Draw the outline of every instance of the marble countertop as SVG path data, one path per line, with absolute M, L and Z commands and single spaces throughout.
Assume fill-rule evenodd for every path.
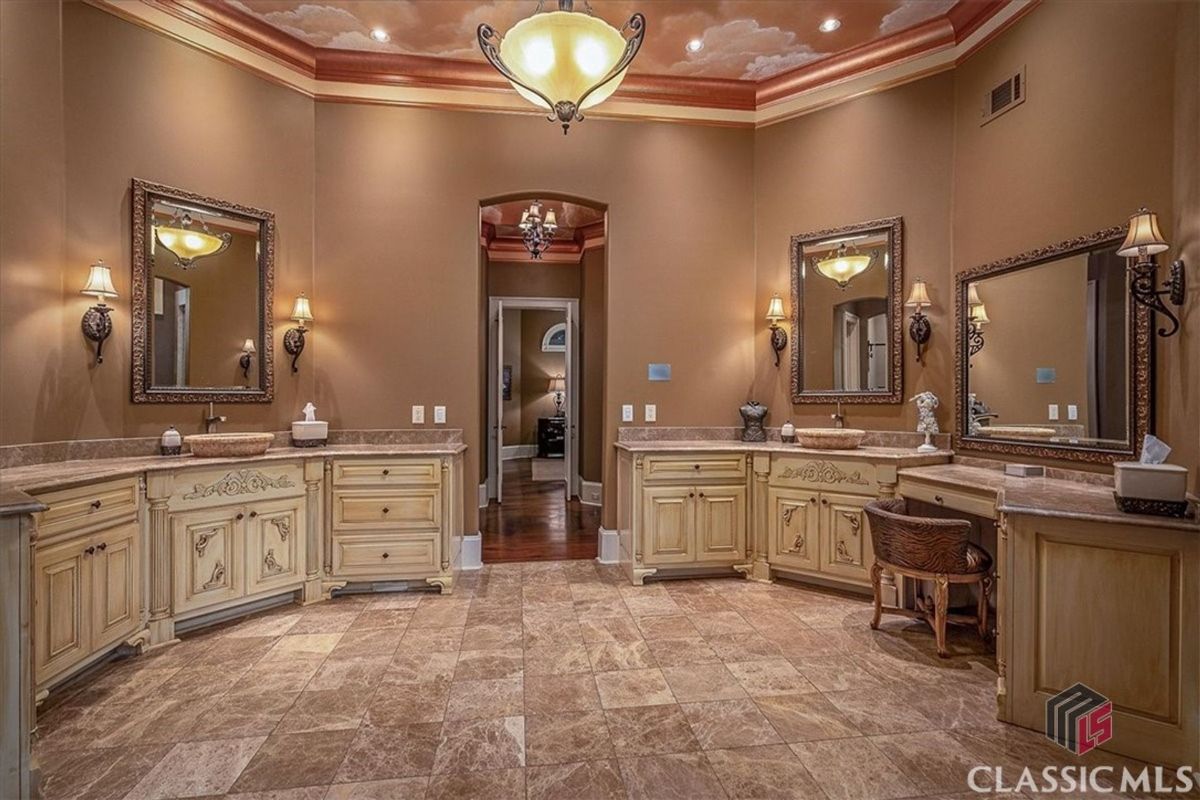
M 28 500 L 28 493 L 59 489 L 96 481 L 133 476 L 144 472 L 252 464 L 257 462 L 355 456 L 374 457 L 425 455 L 431 456 L 456 455 L 466 450 L 464 443 L 406 443 L 402 444 L 345 444 L 314 448 L 279 447 L 269 449 L 264 455 L 245 458 L 197 458 L 190 454 L 175 456 L 145 456 L 64 461 L 9 468 L 0 471 L 0 514 L 24 512 L 8 510 L 10 493 L 15 506 Z
M 1008 476 L 1001 470 L 955 464 L 903 468 L 899 474 L 901 478 L 912 478 L 947 488 L 994 497 L 998 510 L 1005 513 L 1073 519 L 1106 523 L 1128 524 L 1200 532 L 1200 524 L 1197 520 L 1125 513 L 1117 509 L 1111 486 L 1054 478 L 1027 478 Z
M 810 457 L 850 458 L 913 464 L 938 464 L 948 461 L 954 454 L 949 450 L 939 450 L 928 453 L 919 453 L 913 448 L 868 445 L 853 449 L 839 449 L 835 450 L 807 448 L 774 440 L 763 442 L 751 442 L 716 440 L 664 440 L 660 441 L 621 441 L 614 444 L 617 449 L 633 453 L 743 452 L 751 453 L 758 452 L 789 454 Z

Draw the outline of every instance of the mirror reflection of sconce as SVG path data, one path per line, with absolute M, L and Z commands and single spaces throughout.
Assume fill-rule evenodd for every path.
M 923 349 L 931 337 L 931 324 L 928 317 L 922 310 L 927 307 L 932 307 L 932 303 L 928 295 L 926 281 L 917 277 L 913 282 L 911 290 L 905 306 L 914 309 L 910 319 L 909 330 L 909 336 L 917 345 L 917 362 L 923 364 Z
M 981 298 L 975 285 L 971 283 L 968 287 L 968 341 L 969 355 L 973 356 L 982 350 L 985 344 L 982 327 L 990 322 L 985 305 Z
M 557 375 L 550 379 L 548 392 L 553 393 L 556 411 L 555 417 L 564 417 L 564 408 L 566 384 L 565 379 L 562 375 Z
M 1174 335 L 1180 328 L 1179 318 L 1165 304 L 1162 298 L 1166 296 L 1174 306 L 1183 306 L 1186 285 L 1183 260 L 1176 260 L 1170 265 L 1168 278 L 1159 290 L 1156 285 L 1157 254 L 1170 249 L 1161 233 L 1156 214 L 1143 207 L 1130 217 L 1127 235 L 1117 252 L 1118 256 L 1137 260 L 1128 267 L 1131 274 L 1130 293 L 1135 302 L 1167 317 L 1171 324 L 1170 329 L 1159 327 L 1157 333 L 1164 338 Z
M 104 342 L 112 332 L 112 322 L 110 316 L 111 308 L 105 304 L 104 300 L 109 297 L 114 298 L 118 296 L 112 282 L 110 268 L 100 260 L 91 266 L 87 282 L 80 294 L 94 296 L 99 301 L 85 313 L 81 322 L 82 332 L 87 339 L 96 343 L 96 364 L 103 363 L 102 349 Z
M 786 348 L 788 341 L 787 332 L 778 324 L 786 318 L 781 296 L 775 294 L 770 301 L 766 318 L 770 324 L 770 344 L 774 353 L 775 365 L 778 369 L 780 365 L 780 354 Z
M 254 341 L 248 338 L 244 343 L 239 363 L 243 371 L 245 379 L 249 380 L 249 372 L 252 362 L 253 357 L 256 353 L 256 349 Z
M 292 363 L 291 368 L 293 373 L 298 372 L 297 361 L 305 346 L 306 322 L 312 322 L 314 318 L 311 311 L 309 300 L 302 292 L 296 299 L 292 313 L 291 319 L 299 323 L 297 327 L 290 328 L 286 331 L 283 341 L 285 351 L 292 356 Z

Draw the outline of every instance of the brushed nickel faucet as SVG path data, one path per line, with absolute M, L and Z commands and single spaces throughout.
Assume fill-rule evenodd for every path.
M 205 429 L 205 433 L 213 433 L 217 432 L 217 425 L 227 421 L 227 417 L 223 415 L 215 415 L 214 402 L 208 403 L 208 410 L 207 415 L 204 420 Z
M 840 398 L 837 403 L 836 411 L 830 415 L 835 428 L 842 429 L 845 427 L 845 417 L 842 411 Z

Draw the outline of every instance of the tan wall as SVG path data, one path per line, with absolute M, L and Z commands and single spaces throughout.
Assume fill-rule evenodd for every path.
M 548 393 L 550 378 L 556 375 L 565 375 L 565 354 L 561 352 L 542 352 L 541 343 L 546 330 L 551 326 L 565 321 L 565 315 L 559 311 L 525 310 L 521 313 L 521 405 L 520 444 L 536 444 L 538 418 L 553 416 L 555 412 L 553 395 Z
M 580 297 L 580 282 L 581 268 L 579 264 L 568 264 L 533 261 L 520 262 L 490 261 L 488 270 L 487 285 L 489 295 L 499 297 L 523 297 L 576 298 Z
M 523 310 L 513 309 L 505 312 L 503 338 L 504 364 L 511 367 L 511 386 L 510 399 L 503 401 L 503 445 L 517 445 L 522 443 L 522 384 L 521 380 L 523 364 L 521 331 Z
M 953 153 L 953 72 L 943 74 L 759 130 L 755 141 L 757 290 L 754 318 L 755 397 L 772 409 L 767 424 L 779 425 L 789 417 L 799 425 L 828 425 L 832 405 L 790 405 L 790 353 L 785 351 L 780 368 L 775 367 L 765 315 L 770 297 L 776 292 L 790 298 L 789 242 L 792 235 L 893 216 L 903 216 L 905 285 L 915 276 L 926 278 L 935 307 L 929 313 L 934 329 L 924 367 L 917 364 L 906 338 L 904 398 L 929 389 L 943 400 L 938 412 L 942 426 L 948 425 L 952 393 L 952 287 L 949 283 L 951 186 Z M 915 406 L 848 405 L 843 408 L 850 426 L 872 429 L 915 429 Z M 822 339 L 830 336 L 830 323 L 824 321 L 817 332 Z
M 604 405 L 605 341 L 607 328 L 605 290 L 606 253 L 604 246 L 584 251 L 581 267 L 581 299 L 580 308 L 582 341 L 579 364 L 582 380 L 579 415 L 580 419 L 580 446 L 579 471 L 583 480 L 598 482 L 602 480 L 603 460 L 606 443 L 603 436 L 605 418 Z

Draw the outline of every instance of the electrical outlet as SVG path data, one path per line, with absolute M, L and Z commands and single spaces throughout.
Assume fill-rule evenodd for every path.
M 1058 404 L 1049 404 L 1048 409 L 1048 420 L 1055 421 L 1059 419 L 1059 408 Z
M 1068 404 L 1067 408 L 1067 412 L 1068 420 L 1073 421 L 1078 420 L 1078 406 L 1075 404 Z
M 645 422 L 656 422 L 657 418 L 657 409 L 655 404 L 645 404 L 644 417 Z
M 412 408 L 412 424 L 424 424 L 425 420 L 425 407 L 422 405 L 414 405 Z
M 628 423 L 634 421 L 634 406 L 631 404 L 622 405 L 621 417 L 621 421 Z
M 434 406 L 434 424 L 446 424 L 447 418 L 445 406 Z

